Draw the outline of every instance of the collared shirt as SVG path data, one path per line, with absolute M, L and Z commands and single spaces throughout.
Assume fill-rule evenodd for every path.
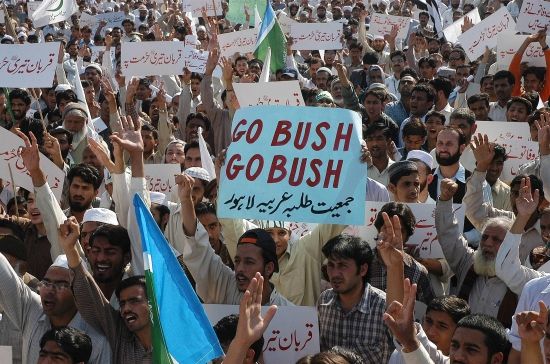
M 404 121 L 406 119 L 409 117 L 409 113 L 406 110 L 404 105 L 401 100 L 397 101 L 394 101 L 389 103 L 385 106 L 384 113 L 390 117 L 393 120 L 400 126 Z
M 335 346 L 339 346 L 353 350 L 359 354 L 367 363 L 387 363 L 393 349 L 393 343 L 387 327 L 382 320 L 386 303 L 386 293 L 373 287 L 367 283 L 360 301 L 354 307 L 351 311 L 345 312 L 340 303 L 338 295 L 331 289 L 324 291 L 321 295 L 317 306 L 319 317 L 320 339 L 320 348 L 322 352 Z
M 4 256 L 0 254 L 0 306 L 4 309 L 4 313 L 18 330 L 22 331 L 22 363 L 36 363 L 39 356 L 39 342 L 45 332 L 52 328 L 50 321 L 43 311 L 41 300 L 40 296 L 32 291 L 17 275 Z M 111 363 L 111 351 L 105 337 L 98 332 L 84 321 L 78 312 L 70 322 L 68 326 L 76 328 L 86 333 L 92 340 L 92 355 L 89 362 L 91 364 L 96 364 Z
M 491 102 L 490 104 L 490 108 L 488 116 L 493 120 L 496 121 L 507 121 L 506 112 L 506 106 L 502 107 L 498 102 Z
M 405 253 L 403 257 L 404 263 L 404 274 L 405 278 L 410 278 L 411 284 L 416 283 L 417 285 L 417 300 L 421 301 L 427 304 L 435 297 L 433 290 L 431 286 L 426 268 L 409 255 Z M 387 270 L 385 266 L 379 257 L 377 251 L 375 251 L 373 260 L 369 266 L 369 282 L 372 286 L 384 291 L 386 290 Z
M 512 208 L 510 198 L 510 187 L 499 179 L 496 181 L 491 188 L 492 205 L 497 209 L 509 211 L 512 211 Z
M 385 186 L 387 186 L 389 182 L 388 168 L 394 163 L 395 163 L 393 160 L 388 158 L 388 163 L 385 169 L 381 171 L 377 170 L 379 169 L 373 165 L 369 167 L 368 166 L 367 174 L 368 178 L 372 178 L 371 179 L 376 181 Z

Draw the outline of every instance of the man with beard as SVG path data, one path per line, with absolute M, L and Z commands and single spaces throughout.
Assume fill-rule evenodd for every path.
M 404 74 L 403 71 L 400 75 L 398 89 L 399 96 L 399 100 L 391 102 L 386 105 L 384 110 L 385 114 L 389 116 L 393 120 L 400 126 L 404 120 L 408 118 L 410 113 L 410 103 L 412 91 L 417 82 L 415 78 L 409 74 Z
M 39 356 L 38 348 L 40 340 L 43 334 L 53 327 L 62 327 L 69 326 L 80 330 L 89 335 L 93 343 L 92 355 L 89 362 L 98 364 L 111 363 L 111 352 L 105 337 L 94 329 L 92 325 L 87 324 L 77 310 L 73 296 L 70 290 L 70 273 L 65 256 L 60 256 L 49 268 L 39 285 L 40 289 L 38 295 L 25 285 L 4 256 L 0 254 L 0 306 L 4 309 L 4 314 L 22 334 L 22 363 L 36 363 Z
M 88 132 L 87 128 L 88 118 L 85 106 L 80 103 L 72 102 L 65 106 L 63 114 L 63 128 L 72 133 L 73 137 L 71 156 L 75 163 L 81 163 L 83 159 L 83 153 L 88 144 L 87 138 Z
M 512 322 L 512 316 L 517 303 L 517 297 L 495 273 L 495 259 L 499 249 L 505 239 L 516 239 L 515 234 L 507 234 L 512 226 L 512 221 L 506 218 L 494 218 L 487 220 L 482 229 L 482 235 L 479 248 L 475 251 L 469 247 L 467 242 L 459 230 L 457 221 L 452 208 L 453 198 L 459 188 L 458 184 L 450 179 L 441 180 L 440 192 L 435 213 L 435 222 L 438 235 L 444 256 L 455 275 L 456 279 L 450 288 L 450 293 L 468 301 L 473 313 L 482 313 L 496 318 L 505 326 L 509 328 Z
M 510 200 L 512 211 L 501 210 L 496 208 L 485 202 L 483 185 L 485 181 L 488 169 L 495 156 L 494 144 L 490 143 L 487 136 L 478 134 L 474 138 L 474 142 L 472 146 L 475 158 L 477 163 L 476 168 L 467 182 L 467 191 L 462 202 L 466 205 L 465 215 L 472 222 L 475 227 L 479 229 L 489 219 L 493 217 L 503 217 L 514 220 L 518 211 L 516 204 L 516 200 L 520 192 L 523 179 L 527 178 L 534 194 L 535 189 L 539 190 L 540 199 L 539 204 L 539 210 L 545 205 L 544 196 L 544 187 L 542 181 L 534 175 L 525 175 L 519 174 L 514 178 L 510 184 Z M 522 235 L 519 247 L 519 254 L 521 262 L 525 262 L 531 251 L 542 244 L 540 214 L 537 209 L 531 216 Z
M 516 81 L 514 75 L 509 71 L 503 70 L 497 72 L 493 77 L 493 86 L 497 101 L 490 103 L 489 117 L 495 121 L 506 121 L 507 119 L 506 114 L 508 101 L 511 99 L 513 91 Z
M 86 322 L 99 326 L 100 330 L 105 334 L 113 352 L 113 361 L 120 364 L 152 363 L 152 342 L 150 312 L 144 276 L 134 276 L 121 281 L 115 292 L 120 304 L 120 309 L 116 310 L 111 306 L 94 279 L 87 270 L 82 262 L 78 247 L 79 227 L 77 221 L 72 217 L 59 227 L 59 239 L 67 256 L 68 266 L 72 274 L 71 281 L 75 302 Z
M 13 89 L 8 96 L 8 101 L 12 112 L 11 114 L 13 118 L 9 124 L 4 126 L 5 128 L 14 132 L 17 127 L 24 133 L 28 135 L 29 131 L 36 133 L 38 138 L 41 139 L 42 135 L 40 123 L 28 118 L 26 114 L 30 108 L 31 99 L 27 91 L 20 89 Z

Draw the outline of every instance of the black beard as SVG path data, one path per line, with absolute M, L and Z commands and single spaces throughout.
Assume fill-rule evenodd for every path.
M 447 158 L 441 158 L 439 153 L 436 152 L 436 160 L 440 166 L 450 166 L 457 163 L 459 160 L 461 156 L 461 153 L 459 152 L 456 153 Z
M 80 202 L 76 202 L 72 201 L 69 197 L 69 203 L 70 211 L 77 212 L 83 212 L 90 208 L 90 205 L 86 206 L 82 205 Z

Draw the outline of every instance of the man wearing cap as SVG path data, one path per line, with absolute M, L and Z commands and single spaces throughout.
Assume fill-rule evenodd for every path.
M 332 71 L 327 67 L 320 67 L 317 71 L 316 73 L 315 82 L 316 87 L 321 90 L 326 91 L 328 90 L 328 80 L 332 75 Z
M 65 256 L 60 256 L 48 270 L 40 284 L 40 294 L 36 294 L 27 286 L 22 281 L 4 256 L 0 254 L 0 307 L 4 308 L 4 313 L 17 329 L 21 331 L 23 339 L 22 363 L 36 363 L 39 356 L 39 343 L 43 334 L 53 327 L 71 326 L 84 332 L 92 338 L 93 346 L 92 355 L 89 363 L 103 364 L 111 362 L 111 351 L 105 337 L 84 321 L 78 312 L 75 303 L 70 287 L 70 274 Z
M 101 80 L 103 73 L 102 69 L 100 65 L 96 63 L 91 63 L 85 67 L 85 77 L 92 85 L 94 89 L 95 95 L 95 101 L 98 101 L 102 93 L 101 84 Z
M 393 201 L 407 203 L 419 203 L 418 199 L 420 187 L 420 183 L 418 169 L 414 162 L 405 160 L 406 161 L 399 161 L 392 164 L 388 167 L 388 177 L 389 179 L 388 190 L 392 193 Z
M 270 281 L 272 274 L 279 271 L 275 242 L 269 233 L 262 229 L 254 229 L 246 231 L 239 239 L 237 245 L 237 251 L 234 259 L 235 271 L 226 266 L 216 254 L 210 245 L 207 232 L 201 224 L 197 224 L 193 201 L 192 192 L 194 181 L 192 177 L 184 174 L 178 179 L 181 210 L 185 240 L 182 251 L 182 258 L 196 282 L 196 291 L 205 303 L 228 304 L 238 304 L 253 277 L 259 271 L 265 278 L 263 292 L 263 305 L 276 305 L 280 306 L 293 305 L 278 292 Z
M 435 201 L 429 196 L 428 186 L 433 179 L 432 171 L 433 167 L 433 157 L 428 153 L 424 151 L 420 150 L 411 150 L 407 156 L 407 160 L 411 161 L 416 163 L 418 170 L 420 186 L 420 190 L 418 200 L 421 203 L 435 204 Z
M 77 164 L 82 162 L 84 149 L 89 145 L 86 137 L 88 134 L 87 123 L 89 122 L 85 106 L 79 102 L 71 102 L 66 105 L 63 114 L 63 128 L 72 133 L 73 137 L 71 155 L 75 163 Z

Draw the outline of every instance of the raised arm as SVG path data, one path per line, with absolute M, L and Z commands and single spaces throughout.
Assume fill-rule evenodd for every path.
M 550 199 L 550 173 L 547 172 L 550 171 L 550 113 L 545 113 L 541 115 L 541 120 L 535 121 L 538 133 L 538 138 L 540 158 L 540 172 L 541 172 L 539 176 L 543 184 L 544 194 L 545 198 Z
M 186 68 L 184 68 L 182 80 L 183 80 L 181 92 L 179 96 L 179 106 L 177 116 L 179 123 L 178 129 L 179 129 L 181 135 L 184 136 L 186 135 L 185 130 L 185 122 L 188 115 L 190 114 L 191 110 L 192 95 L 191 90 L 191 72 Z
M 515 78 L 515 82 L 514 87 L 512 93 L 513 96 L 521 96 L 521 71 L 520 69 L 521 65 L 521 61 L 526 50 L 530 44 L 538 41 L 539 37 L 546 36 L 545 29 L 535 34 L 532 34 L 527 37 L 513 57 L 511 62 L 509 66 L 509 71 L 513 74 Z
M 540 344 L 541 340 L 545 337 L 548 319 L 548 309 L 544 301 L 539 301 L 539 312 L 529 311 L 520 312 L 515 315 L 515 320 L 518 327 L 518 332 L 521 339 L 521 363 L 538 364 L 543 364 L 544 362 Z
M 388 305 L 394 301 L 403 303 L 404 295 L 403 284 L 404 274 L 403 251 L 403 240 L 401 232 L 401 225 L 399 216 L 395 215 L 391 219 L 387 213 L 382 213 L 384 224 L 378 236 L 377 250 L 387 270 L 387 275 L 386 304 Z

